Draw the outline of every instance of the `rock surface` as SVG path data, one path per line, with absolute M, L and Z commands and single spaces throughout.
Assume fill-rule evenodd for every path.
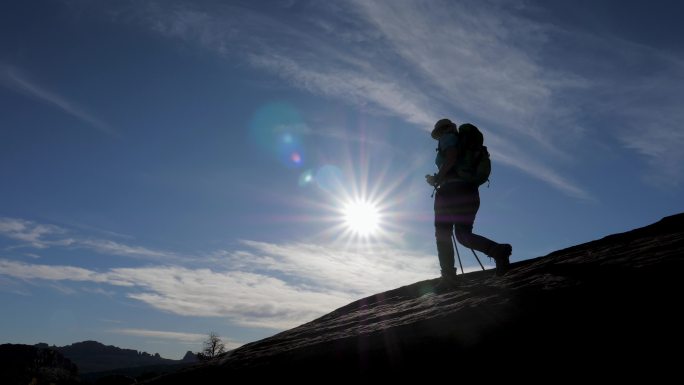
M 216 360 L 155 379 L 153 384 L 209 383 L 227 381 L 249 381 L 365 383 L 396 381 L 448 380 L 475 379 L 479 381 L 517 379 L 555 382 L 570 379 L 583 381 L 620 378 L 656 380 L 679 374 L 684 320 L 681 314 L 684 260 L 684 213 L 663 219 L 652 225 L 555 252 L 546 256 L 514 263 L 510 272 L 502 277 L 494 277 L 492 270 L 461 275 L 459 288 L 442 292 L 436 290 L 437 279 L 420 282 L 359 300 L 303 325 L 242 347 Z

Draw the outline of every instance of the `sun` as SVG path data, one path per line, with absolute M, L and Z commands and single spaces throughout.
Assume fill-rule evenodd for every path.
M 342 211 L 344 216 L 344 220 L 345 224 L 350 231 L 355 234 L 364 237 L 368 237 L 376 235 L 379 232 L 381 219 L 380 211 L 377 205 L 369 201 L 359 200 L 355 200 L 345 204 Z

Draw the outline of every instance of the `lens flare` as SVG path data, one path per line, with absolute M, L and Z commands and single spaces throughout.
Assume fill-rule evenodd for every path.
M 305 147 L 301 134 L 307 132 L 307 126 L 297 110 L 287 103 L 272 103 L 259 108 L 255 113 L 250 123 L 250 137 L 259 150 L 268 156 L 274 157 L 287 168 L 297 168 L 303 165 L 306 155 Z
M 300 154 L 297 152 L 293 152 L 290 157 L 290 159 L 294 164 L 298 165 L 302 163 L 302 159 Z
M 314 176 L 313 178 L 313 173 L 311 170 L 307 170 L 300 175 L 298 184 L 301 187 L 305 186 L 313 182 Z

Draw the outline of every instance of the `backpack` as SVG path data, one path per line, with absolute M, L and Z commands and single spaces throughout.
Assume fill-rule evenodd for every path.
M 458 131 L 458 140 L 457 151 L 458 149 L 457 173 L 458 177 L 464 181 L 471 182 L 479 186 L 488 181 L 491 171 L 491 166 L 490 155 L 486 146 L 483 145 L 483 134 L 474 124 L 466 123 L 459 126 Z

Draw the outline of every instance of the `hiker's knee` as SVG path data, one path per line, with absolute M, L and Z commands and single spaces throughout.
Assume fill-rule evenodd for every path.
M 472 228 L 461 227 L 457 227 L 455 231 L 457 241 L 467 247 L 470 247 L 471 244 L 473 239 Z

